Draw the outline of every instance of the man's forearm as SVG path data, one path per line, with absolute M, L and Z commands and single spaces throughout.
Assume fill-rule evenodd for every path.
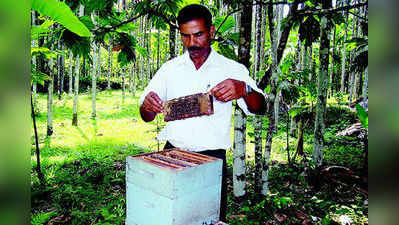
M 255 91 L 251 91 L 248 95 L 244 97 L 244 99 L 247 105 L 250 112 L 256 114 L 264 115 L 266 112 L 266 101 L 265 96 Z
M 141 117 L 145 122 L 149 122 L 154 120 L 156 116 L 157 113 L 145 110 L 142 106 L 141 104 L 140 109 L 140 113 Z

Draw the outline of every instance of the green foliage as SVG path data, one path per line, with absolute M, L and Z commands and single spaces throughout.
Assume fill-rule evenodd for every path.
M 236 54 L 232 46 L 230 45 L 217 42 L 215 42 L 212 46 L 216 51 L 226 57 L 234 60 L 238 60 L 238 56 Z
M 45 224 L 49 221 L 51 217 L 55 216 L 57 212 L 55 211 L 51 211 L 49 212 L 42 212 L 36 213 L 32 215 L 31 224 L 34 225 L 40 225 Z
M 82 37 L 89 37 L 91 34 L 87 28 L 73 13 L 70 9 L 64 2 L 60 2 L 56 0 L 32 0 L 31 7 L 32 9 L 37 11 L 41 14 L 45 16 L 49 16 L 53 20 L 61 24 L 73 32 Z
M 114 42 L 114 46 L 116 45 L 121 46 L 121 51 L 118 55 L 118 62 L 122 65 L 120 66 L 125 66 L 131 62 L 135 61 L 136 57 L 135 53 L 136 45 L 137 41 L 135 37 L 125 33 L 119 33 Z
M 50 29 L 50 28 L 54 23 L 54 21 L 50 20 L 45 20 L 40 26 L 35 26 L 34 24 L 31 28 L 31 39 L 34 40 L 38 39 L 39 37 L 43 37 L 48 35 L 48 33 L 52 32 Z
M 215 29 L 218 29 L 219 27 L 218 33 L 214 35 L 219 35 L 223 36 L 225 33 L 230 31 L 236 26 L 236 22 L 232 16 L 227 17 L 227 20 L 225 16 L 220 16 L 222 17 L 217 17 L 214 21 Z M 224 24 L 223 22 L 224 20 Z
M 66 47 L 70 49 L 75 57 L 79 55 L 84 57 L 85 58 L 89 58 L 91 49 L 91 43 L 90 38 L 84 37 L 80 37 L 74 33 L 68 30 L 65 30 L 65 31 L 61 33 L 61 39 L 64 43 Z
M 31 56 L 36 56 L 40 55 L 41 56 L 44 58 L 49 59 L 55 59 L 57 56 L 57 54 L 61 54 L 61 52 L 52 50 L 48 49 L 50 48 L 44 47 L 32 47 L 31 50 Z
M 46 74 L 38 70 L 37 69 L 32 63 L 31 66 L 31 84 L 37 83 L 38 84 L 44 85 L 44 82 L 51 79 L 50 78 L 47 74 Z
M 363 38 L 353 38 L 351 39 L 346 41 L 345 43 L 348 51 L 352 51 L 353 50 L 356 48 L 362 47 L 367 45 L 368 43 L 367 39 Z
M 357 104 L 354 106 L 356 107 L 357 115 L 360 121 L 361 121 L 362 127 L 363 127 L 367 129 L 368 129 L 368 113 L 361 105 Z

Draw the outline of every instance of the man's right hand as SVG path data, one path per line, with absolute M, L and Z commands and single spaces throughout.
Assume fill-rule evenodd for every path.
M 151 91 L 146 96 L 141 107 L 143 109 L 146 111 L 151 112 L 159 113 L 163 112 L 163 102 L 156 93 Z
M 142 105 L 140 107 L 140 114 L 142 118 L 145 122 L 149 122 L 154 120 L 156 116 L 157 113 L 159 113 L 163 112 L 163 102 L 155 92 L 149 92 L 146 96 L 144 100 Z

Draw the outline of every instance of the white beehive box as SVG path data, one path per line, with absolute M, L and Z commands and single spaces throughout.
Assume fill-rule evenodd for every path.
M 207 225 L 217 223 L 219 217 L 221 188 L 222 172 L 222 160 L 215 158 L 199 154 L 176 149 L 127 157 L 126 175 L 127 225 Z

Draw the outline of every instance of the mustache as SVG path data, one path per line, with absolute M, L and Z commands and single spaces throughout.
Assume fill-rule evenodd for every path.
M 188 48 L 189 51 L 200 50 L 201 50 L 201 48 L 197 46 L 192 46 Z

